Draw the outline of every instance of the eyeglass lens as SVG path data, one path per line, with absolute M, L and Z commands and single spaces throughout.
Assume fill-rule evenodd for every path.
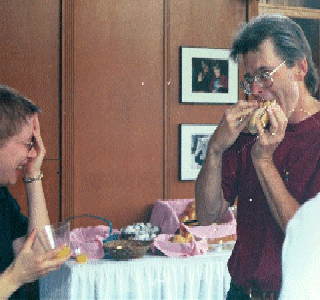
M 240 85 L 242 89 L 243 89 L 245 93 L 250 94 L 252 93 L 251 88 L 252 83 L 255 81 L 263 88 L 269 88 L 272 86 L 273 82 L 273 80 L 269 72 L 265 72 L 263 73 L 262 73 L 253 77 L 247 77 Z
M 273 71 L 269 72 L 263 72 L 260 74 L 253 76 L 255 77 L 250 76 L 246 76 L 245 80 L 240 83 L 240 87 L 243 89 L 246 94 L 251 94 L 252 92 L 251 87 L 253 82 L 255 81 L 263 88 L 270 88 L 273 84 L 273 80 L 272 76 L 280 67 L 286 63 L 286 61 L 283 61 L 281 64 L 276 67 Z

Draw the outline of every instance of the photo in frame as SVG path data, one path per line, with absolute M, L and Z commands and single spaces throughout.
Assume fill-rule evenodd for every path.
M 233 104 L 238 102 L 238 63 L 234 61 L 230 58 L 230 50 L 226 49 L 215 49 L 180 46 L 180 102 L 183 103 L 228 104 Z
M 185 181 L 191 181 L 196 179 L 205 159 L 208 143 L 211 136 L 214 132 L 218 125 L 219 124 L 180 124 L 180 180 Z

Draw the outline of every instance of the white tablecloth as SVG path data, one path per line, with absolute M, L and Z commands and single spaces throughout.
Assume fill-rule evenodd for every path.
M 227 261 L 232 251 L 223 251 L 221 252 L 213 252 L 193 257 L 185 258 L 170 258 L 163 256 L 146 255 L 141 259 L 126 261 L 98 260 L 90 260 L 85 264 L 78 264 L 72 260 L 63 265 L 61 269 L 47 275 L 40 280 L 40 295 L 41 299 L 137 299 L 145 300 L 168 299 L 176 300 L 181 299 L 208 299 L 213 300 L 225 299 L 228 290 L 230 285 L 230 276 L 227 269 Z

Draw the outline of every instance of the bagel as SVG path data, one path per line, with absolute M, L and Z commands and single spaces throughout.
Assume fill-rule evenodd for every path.
M 267 109 L 271 104 L 275 103 L 275 100 L 271 101 L 268 101 L 264 102 L 262 107 L 256 109 L 253 113 L 248 123 L 247 127 L 248 131 L 252 134 L 257 134 L 258 132 L 256 126 L 257 122 L 260 122 L 263 128 L 266 128 L 269 122 L 269 118 L 267 113 Z

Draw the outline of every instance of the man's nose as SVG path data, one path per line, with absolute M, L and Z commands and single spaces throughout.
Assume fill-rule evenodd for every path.
M 251 89 L 252 93 L 251 95 L 255 98 L 257 98 L 259 101 L 262 97 L 263 89 L 256 81 L 253 81 L 251 85 Z

